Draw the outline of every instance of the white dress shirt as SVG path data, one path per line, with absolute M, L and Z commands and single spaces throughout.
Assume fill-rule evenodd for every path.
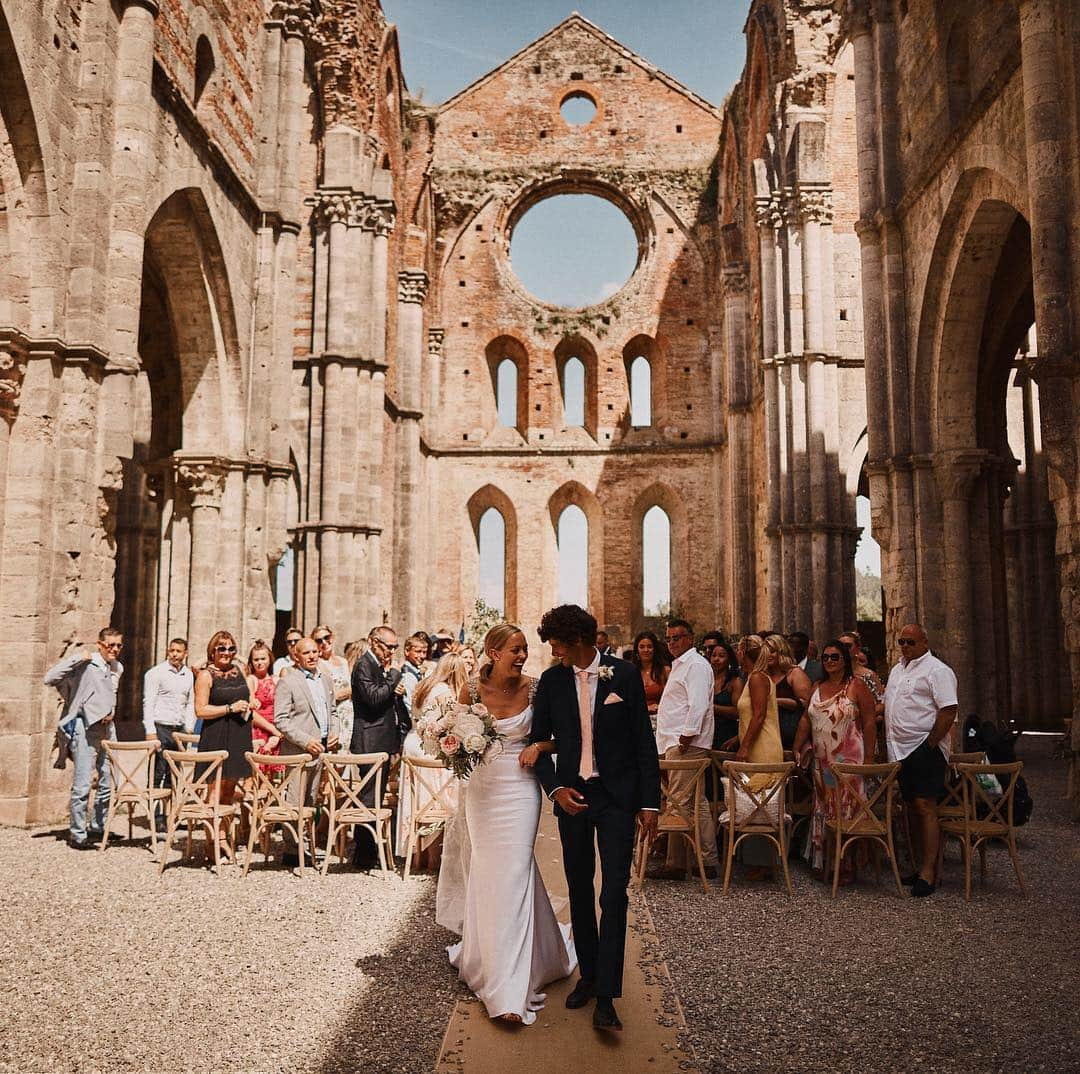
M 656 733 L 658 752 L 662 755 L 671 747 L 678 744 L 682 736 L 693 736 L 690 745 L 712 749 L 714 730 L 714 714 L 713 709 L 714 677 L 710 663 L 693 647 L 674 660 L 658 707 Z
M 155 724 L 178 728 L 182 727 L 189 731 L 193 729 L 196 722 L 193 691 L 194 678 L 191 669 L 185 664 L 178 669 L 166 660 L 150 668 L 144 675 L 143 706 L 142 714 L 144 729 L 147 735 L 155 734 Z
M 903 660 L 895 666 L 889 676 L 884 696 L 886 741 L 889 761 L 901 761 L 919 747 L 931 732 L 941 709 L 957 705 L 957 679 L 951 668 L 929 651 L 918 658 Z M 950 753 L 950 736 L 946 734 L 938 745 L 947 759 Z

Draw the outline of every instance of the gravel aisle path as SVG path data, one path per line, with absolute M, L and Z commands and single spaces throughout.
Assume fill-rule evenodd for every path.
M 408 1072 L 431 1070 L 456 994 L 451 974 L 441 972 L 448 934 L 433 924 L 434 881 L 332 870 L 327 879 L 256 866 L 246 880 L 231 866 L 220 881 L 203 868 L 171 866 L 159 881 L 146 846 L 111 846 L 103 853 L 74 853 L 50 833 L 0 829 L 0 993 L 5 999 L 0 1025 L 0 1070 L 14 1072 L 209 1071 L 332 1074 L 357 1071 Z
M 1075 1012 L 1080 983 L 1080 830 L 1067 819 L 1063 763 L 1050 757 L 1053 738 L 1024 739 L 1020 753 L 1035 802 L 1034 818 L 1020 833 L 1020 857 L 1031 896 L 1020 897 L 1006 852 L 995 847 L 988 854 L 988 887 L 975 885 L 971 904 L 963 901 L 963 874 L 955 842 L 947 852 L 944 887 L 927 900 L 899 899 L 892 884 L 876 889 L 872 878 L 830 900 L 828 890 L 800 866 L 793 870 L 794 899 L 790 900 L 772 883 L 749 883 L 736 873 L 726 899 L 715 884 L 707 896 L 692 882 L 647 883 L 648 900 L 687 1023 L 686 1041 L 704 1071 L 781 1071 L 979 1071 L 1076 1071 L 1080 1065 L 1080 1034 Z

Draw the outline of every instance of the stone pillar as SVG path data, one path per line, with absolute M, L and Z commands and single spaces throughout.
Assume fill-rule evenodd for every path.
M 421 376 L 424 347 L 423 306 L 428 290 L 428 278 L 425 272 L 416 269 L 399 272 L 398 279 L 397 357 L 396 369 L 397 379 L 396 480 L 397 492 L 394 505 L 395 524 L 393 562 L 394 619 L 400 630 L 416 630 L 420 611 L 419 577 L 414 569 L 420 521 L 420 473 L 419 426 L 421 418 Z
M 386 358 L 389 236 L 394 226 L 396 207 L 391 200 L 381 199 L 374 202 L 372 209 L 371 222 L 373 230 L 371 270 L 371 331 L 370 356 L 374 362 L 384 362 Z M 417 406 L 423 405 L 418 397 Z
M 225 478 L 225 469 L 215 462 L 187 461 L 180 457 L 176 459 L 176 482 L 186 491 L 190 505 L 190 551 L 188 621 L 186 633 L 193 653 L 203 652 L 209 639 L 218 627 L 218 567 L 222 552 L 220 541 L 220 517 Z
M 137 359 L 139 320 L 141 305 L 144 232 L 155 110 L 151 89 L 154 45 L 154 25 L 158 10 L 157 0 L 120 0 L 121 15 L 117 39 L 117 69 L 113 115 L 115 126 L 111 180 L 113 207 L 109 250 L 109 346 L 112 357 Z

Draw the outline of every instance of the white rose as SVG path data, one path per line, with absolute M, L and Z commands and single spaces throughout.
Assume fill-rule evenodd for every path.
M 481 733 L 472 733 L 464 737 L 464 745 L 467 752 L 477 754 L 482 753 L 485 749 L 487 745 L 487 738 Z
M 482 720 L 474 716 L 469 715 L 461 717 L 456 723 L 455 730 L 464 740 L 476 735 L 483 735 L 484 727 Z

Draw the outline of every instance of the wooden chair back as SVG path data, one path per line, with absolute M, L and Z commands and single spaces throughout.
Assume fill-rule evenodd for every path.
M 382 870 L 387 871 L 392 839 L 391 826 L 392 810 L 383 805 L 383 768 L 389 760 L 388 754 L 382 752 L 369 754 L 323 754 L 324 790 L 327 799 L 329 818 L 326 849 L 322 870 L 323 876 L 327 873 L 335 838 L 354 825 L 359 825 L 371 832 L 375 841 Z M 363 792 L 370 784 L 373 788 L 373 807 L 362 801 Z M 338 853 L 343 857 L 343 846 L 339 846 Z
M 735 760 L 737 755 L 734 751 L 714 750 L 709 750 L 709 756 L 713 769 L 713 785 L 714 791 L 712 803 L 714 824 L 719 816 L 724 811 L 723 774 L 723 766 L 725 762 Z
M 197 750 L 201 737 L 199 734 L 183 732 L 174 732 L 173 737 L 181 750 Z
M 203 828 L 212 847 L 216 871 L 221 876 L 221 863 L 218 836 L 222 819 L 234 817 L 235 811 L 233 805 L 221 803 L 220 798 L 223 765 L 228 756 L 228 750 L 202 751 L 184 749 L 179 750 L 166 750 L 163 754 L 173 778 L 173 786 L 168 819 L 168 827 L 159 862 L 159 876 L 163 873 L 175 834 L 181 824 L 188 824 L 188 854 L 191 847 L 191 829 L 195 824 Z
M 835 791 L 838 802 L 855 803 L 851 815 L 847 816 L 838 808 L 835 816 L 826 820 L 826 830 L 832 829 L 835 838 L 832 893 L 834 898 L 839 885 L 840 864 L 846 849 L 859 840 L 869 840 L 885 849 L 899 894 L 902 890 L 896 862 L 893 834 L 893 811 L 900 765 L 896 763 L 859 764 L 835 762 L 830 766 L 837 783 Z M 866 788 L 872 785 L 874 789 L 868 794 Z
M 690 774 L 689 779 L 676 790 L 672 788 L 671 781 L 663 781 L 660 811 L 658 819 L 658 832 L 692 834 L 696 831 L 699 803 L 703 800 L 705 775 L 711 765 L 711 759 L 703 757 L 698 759 L 659 759 L 661 773 L 684 772 Z
M 408 781 L 411 811 L 405 856 L 404 877 L 408 879 L 416 846 L 424 830 L 448 822 L 456 812 L 456 788 L 446 781 L 446 768 L 436 759 L 411 756 L 406 753 L 403 758 L 405 777 Z
M 164 808 L 172 793 L 169 788 L 153 788 L 154 757 L 156 753 L 157 742 L 152 740 L 118 742 L 104 741 L 111 777 L 110 800 L 100 845 L 101 851 L 107 847 L 115 815 L 123 804 L 128 807 L 129 840 L 134 838 L 133 820 L 135 805 L 141 805 L 146 813 L 150 834 L 152 853 L 157 851 L 156 815 L 158 808 Z
M 726 829 L 727 839 L 723 895 L 728 891 L 735 852 L 739 844 L 748 836 L 762 836 L 775 846 L 781 863 L 788 895 L 793 895 L 787 860 L 787 825 L 790 819 L 786 812 L 786 793 L 788 781 L 795 766 L 792 762 L 773 764 L 728 761 L 723 763 L 723 770 L 728 782 L 725 798 L 726 816 L 721 818 Z M 766 786 L 753 790 L 750 785 L 753 777 L 761 775 L 772 777 Z M 740 820 L 737 804 L 739 794 L 749 802 L 749 813 Z M 775 817 L 770 815 L 770 806 L 775 807 Z
M 249 836 L 243 875 L 247 875 L 252 861 L 256 840 L 279 824 L 291 832 L 296 841 L 298 850 L 299 874 L 303 876 L 305 855 L 304 832 L 313 822 L 314 809 L 307 804 L 309 781 L 312 775 L 311 757 L 307 753 L 277 756 L 247 750 L 245 757 L 251 770 L 251 776 L 244 787 L 250 803 Z
M 954 816 L 961 817 L 964 812 L 962 786 L 963 782 L 957 770 L 957 764 L 976 764 L 983 763 L 985 759 L 985 753 L 981 752 L 951 753 L 942 797 L 938 803 L 937 810 L 939 818 L 947 816 Z

